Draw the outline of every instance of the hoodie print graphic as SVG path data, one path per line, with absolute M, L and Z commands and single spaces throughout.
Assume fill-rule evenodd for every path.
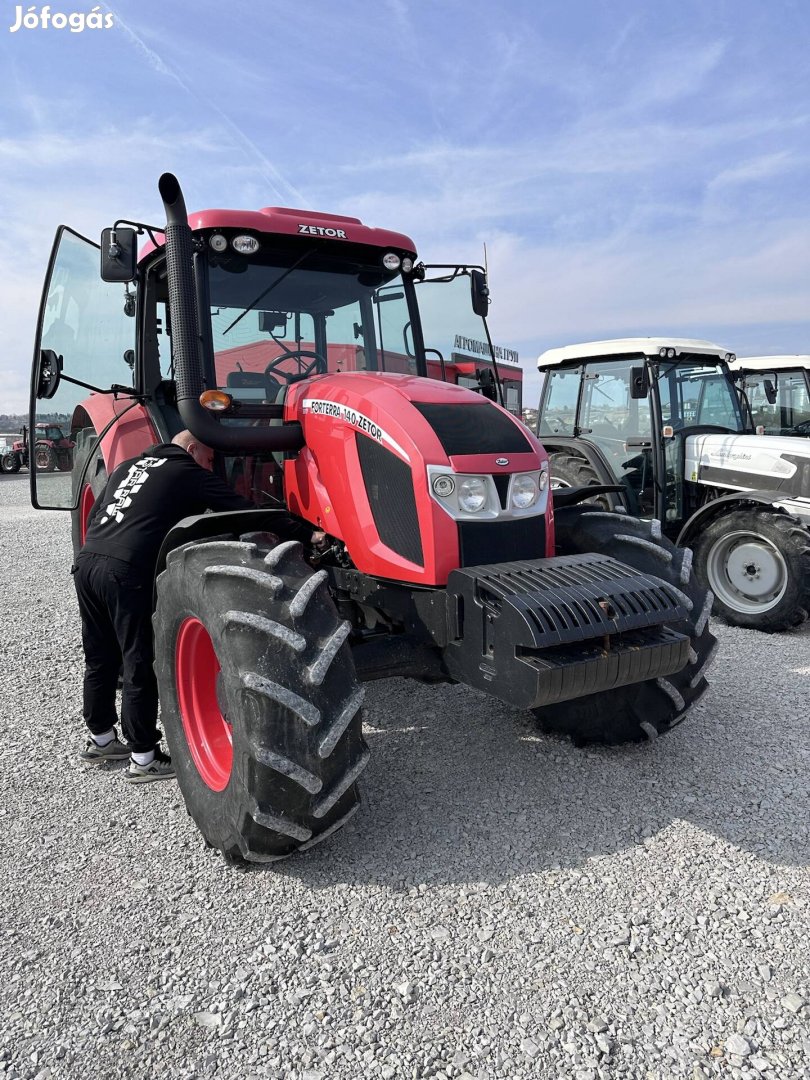
M 120 523 L 123 519 L 127 510 L 131 505 L 133 498 L 140 491 L 150 474 L 148 469 L 161 467 L 168 460 L 164 457 L 144 457 L 133 463 L 123 481 L 113 494 L 114 501 L 108 504 L 104 509 L 104 516 L 99 519 L 99 524 L 104 524 L 111 520 Z

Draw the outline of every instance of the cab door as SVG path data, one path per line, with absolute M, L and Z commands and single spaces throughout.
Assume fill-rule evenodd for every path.
M 134 364 L 136 336 L 135 302 L 131 286 L 101 281 L 99 246 L 65 226 L 60 226 L 55 238 L 41 300 L 34 353 L 29 414 L 29 455 L 32 504 L 42 509 L 76 509 L 81 476 L 88 462 L 88 452 L 77 454 L 77 442 L 84 428 L 82 405 L 95 394 L 111 394 L 121 403 L 121 413 L 134 395 Z M 92 453 L 92 446 L 83 449 Z

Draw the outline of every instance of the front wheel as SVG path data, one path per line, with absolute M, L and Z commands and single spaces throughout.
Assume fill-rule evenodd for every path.
M 303 559 L 301 545 L 293 541 L 278 544 L 270 534 L 248 534 L 237 540 L 194 542 L 171 552 L 157 583 L 157 606 L 154 618 L 156 666 L 163 724 L 185 804 L 207 842 L 233 861 L 270 862 L 311 846 L 338 830 L 360 805 L 357 781 L 369 758 L 360 723 L 363 689 L 357 681 L 348 640 L 349 624 L 340 621 L 326 584 L 326 572 L 312 570 Z
M 714 520 L 702 531 L 695 544 L 695 566 L 700 577 L 715 594 L 715 613 L 730 625 L 771 632 L 795 627 L 807 620 L 810 609 L 810 533 L 798 518 L 763 507 L 733 510 Z
M 21 465 L 19 456 L 14 452 L 8 452 L 2 456 L 2 471 L 14 474 L 19 472 Z
M 705 676 L 715 654 L 717 642 L 708 625 L 713 596 L 698 581 L 692 571 L 692 552 L 687 548 L 678 549 L 661 534 L 660 522 L 643 520 L 582 505 L 559 509 L 555 515 L 557 556 L 592 552 L 607 555 L 643 573 L 663 579 L 682 593 L 689 614 L 683 621 L 670 624 L 670 629 L 688 636 L 691 644 L 689 663 L 680 671 L 668 676 L 597 693 L 537 710 L 535 714 L 543 730 L 568 736 L 578 745 L 592 743 L 615 744 L 652 739 L 669 731 L 684 718 L 688 710 L 705 692 L 708 686 Z

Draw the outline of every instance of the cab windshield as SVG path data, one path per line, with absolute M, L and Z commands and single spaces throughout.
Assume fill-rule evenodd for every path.
M 742 433 L 748 429 L 741 409 L 739 398 L 724 366 L 720 364 L 686 363 L 681 359 L 674 364 L 661 364 L 657 379 L 663 425 L 671 425 L 676 431 L 685 427 L 702 426 L 720 427 L 732 433 Z
M 209 274 L 210 318 L 216 382 L 236 399 L 260 404 L 276 402 L 284 388 L 300 379 L 329 372 L 380 371 L 416 374 L 417 369 L 407 297 L 409 287 L 398 273 L 393 274 L 377 264 L 326 257 L 315 250 L 273 253 L 272 261 L 258 262 L 237 257 L 210 257 Z

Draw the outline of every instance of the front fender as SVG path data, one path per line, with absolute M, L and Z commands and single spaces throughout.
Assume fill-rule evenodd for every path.
M 155 579 L 165 568 L 167 556 L 172 550 L 191 542 L 225 534 L 237 536 L 244 532 L 265 531 L 275 532 L 274 523 L 281 523 L 281 519 L 289 521 L 289 512 L 285 509 L 258 509 L 208 513 L 186 517 L 176 524 L 169 532 L 164 540 L 159 553 L 155 574 Z
M 778 512 L 786 512 L 779 504 L 786 500 L 786 493 L 782 491 L 764 491 L 734 492 L 713 500 L 703 506 L 686 522 L 677 538 L 677 546 L 690 546 L 695 536 L 703 530 L 710 521 L 736 507 L 756 505 L 770 505 Z

